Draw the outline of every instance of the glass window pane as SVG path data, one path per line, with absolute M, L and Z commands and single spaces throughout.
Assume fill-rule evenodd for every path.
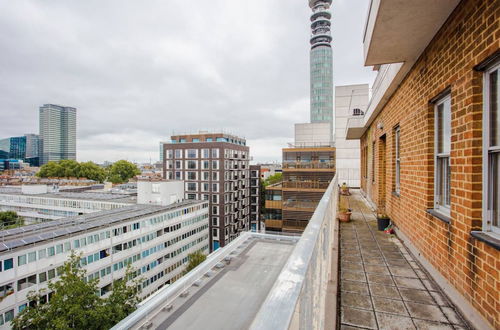
M 490 123 L 490 146 L 500 146 L 500 127 L 499 104 L 499 89 L 500 87 L 498 83 L 499 69 L 489 74 L 489 101 Z
M 442 103 L 438 104 L 437 109 L 437 118 L 438 122 L 437 127 L 437 132 L 438 154 L 449 154 L 450 150 L 451 138 L 451 102 L 450 98 L 446 98 Z
M 489 181 L 491 185 L 489 189 L 490 190 L 488 194 L 489 198 L 489 207 L 492 217 L 492 225 L 496 227 L 500 227 L 500 152 L 499 152 L 489 154 L 490 161 L 489 164 Z

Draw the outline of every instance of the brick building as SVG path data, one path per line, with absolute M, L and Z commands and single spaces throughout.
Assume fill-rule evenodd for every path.
M 250 229 L 249 216 L 249 176 L 249 150 L 244 139 L 231 135 L 219 133 L 198 133 L 200 134 L 179 135 L 171 137 L 171 142 L 163 144 L 164 155 L 163 176 L 168 180 L 185 180 L 185 198 L 195 200 L 208 200 L 210 205 L 210 241 L 211 251 L 218 249 L 231 241 L 238 236 L 239 232 Z
M 363 120 L 353 120 L 348 124 L 347 138 L 361 140 L 361 188 L 378 212 L 387 214 L 397 228 L 397 233 L 411 248 L 472 323 L 479 328 L 486 327 L 500 328 L 500 121 L 499 105 L 500 31 L 500 6 L 498 0 L 408 1 L 372 1 L 365 31 L 365 64 L 375 67 L 379 73 L 373 86 L 372 98 Z

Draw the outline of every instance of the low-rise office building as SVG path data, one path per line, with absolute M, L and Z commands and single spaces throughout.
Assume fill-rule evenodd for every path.
M 110 292 L 112 282 L 123 277 L 129 263 L 143 279 L 141 297 L 146 297 L 160 288 L 172 283 L 181 277 L 188 261 L 188 253 L 200 250 L 205 254 L 209 253 L 208 220 L 208 202 L 186 201 L 166 206 L 148 205 L 131 205 L 105 211 L 7 230 L 0 231 L 1 242 L 0 247 L 0 325 L 7 327 L 9 321 L 29 304 L 26 297 L 29 291 L 46 288 L 48 281 L 57 280 L 63 264 L 73 252 L 81 255 L 80 263 L 87 271 L 88 279 L 99 279 L 100 296 L 106 296 Z M 50 300 L 50 291 L 41 300 Z

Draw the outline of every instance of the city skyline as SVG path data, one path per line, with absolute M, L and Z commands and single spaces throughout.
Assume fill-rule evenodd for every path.
M 100 5 L 102 12 L 89 20 L 87 15 L 93 2 L 68 6 L 61 2 L 54 2 L 49 5 L 34 2 L 0 3 L 0 26 L 4 32 L 2 62 L 12 64 L 3 68 L 8 81 L 3 83 L 0 98 L 7 110 L 4 117 L 8 124 L 2 131 L 2 136 L 14 136 L 37 130 L 37 105 L 46 103 L 69 104 L 79 109 L 77 160 L 114 161 L 122 158 L 140 162 L 158 159 L 158 141 L 164 141 L 175 131 L 195 132 L 200 129 L 215 130 L 230 130 L 247 139 L 255 162 L 278 161 L 282 146 L 293 140 L 293 123 L 309 121 L 309 51 L 304 46 L 310 39 L 309 19 L 311 10 L 304 2 L 296 0 L 285 4 L 268 3 L 262 0 L 243 4 L 224 1 L 198 5 L 194 8 L 180 3 L 163 4 L 155 1 L 145 9 L 132 4 L 123 5 L 110 21 L 108 13 L 117 8 L 112 3 Z M 333 18 L 343 30 L 334 32 L 334 84 L 372 83 L 374 75 L 369 68 L 362 68 L 362 27 L 368 4 L 367 0 L 346 2 L 341 0 L 333 3 Z M 282 24 L 276 26 L 273 15 L 279 11 Z M 66 17 L 55 24 L 50 23 L 59 15 Z M 227 44 L 232 44 L 235 52 L 227 52 Z M 52 77 L 50 85 L 43 83 L 47 76 Z M 246 18 L 239 17 L 236 12 L 246 12 Z M 349 51 L 336 53 L 336 46 Z M 38 52 L 32 52 L 30 44 L 34 44 Z M 29 26 L 22 23 L 28 19 L 33 23 Z M 40 42 L 40 32 L 46 42 Z

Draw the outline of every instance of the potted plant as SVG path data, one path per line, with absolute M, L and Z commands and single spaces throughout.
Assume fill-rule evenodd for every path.
M 386 213 L 382 211 L 377 213 L 377 222 L 378 230 L 380 231 L 384 231 L 390 224 L 390 219 Z
M 345 195 L 346 196 L 350 195 L 349 188 L 345 182 L 344 182 L 341 187 L 340 191 L 341 195 Z
M 345 195 L 341 195 L 340 197 L 339 204 L 339 208 L 338 217 L 339 221 L 344 222 L 348 222 L 350 221 L 350 217 L 352 213 L 351 211 L 352 211 L 349 207 L 349 203 L 348 199 Z

